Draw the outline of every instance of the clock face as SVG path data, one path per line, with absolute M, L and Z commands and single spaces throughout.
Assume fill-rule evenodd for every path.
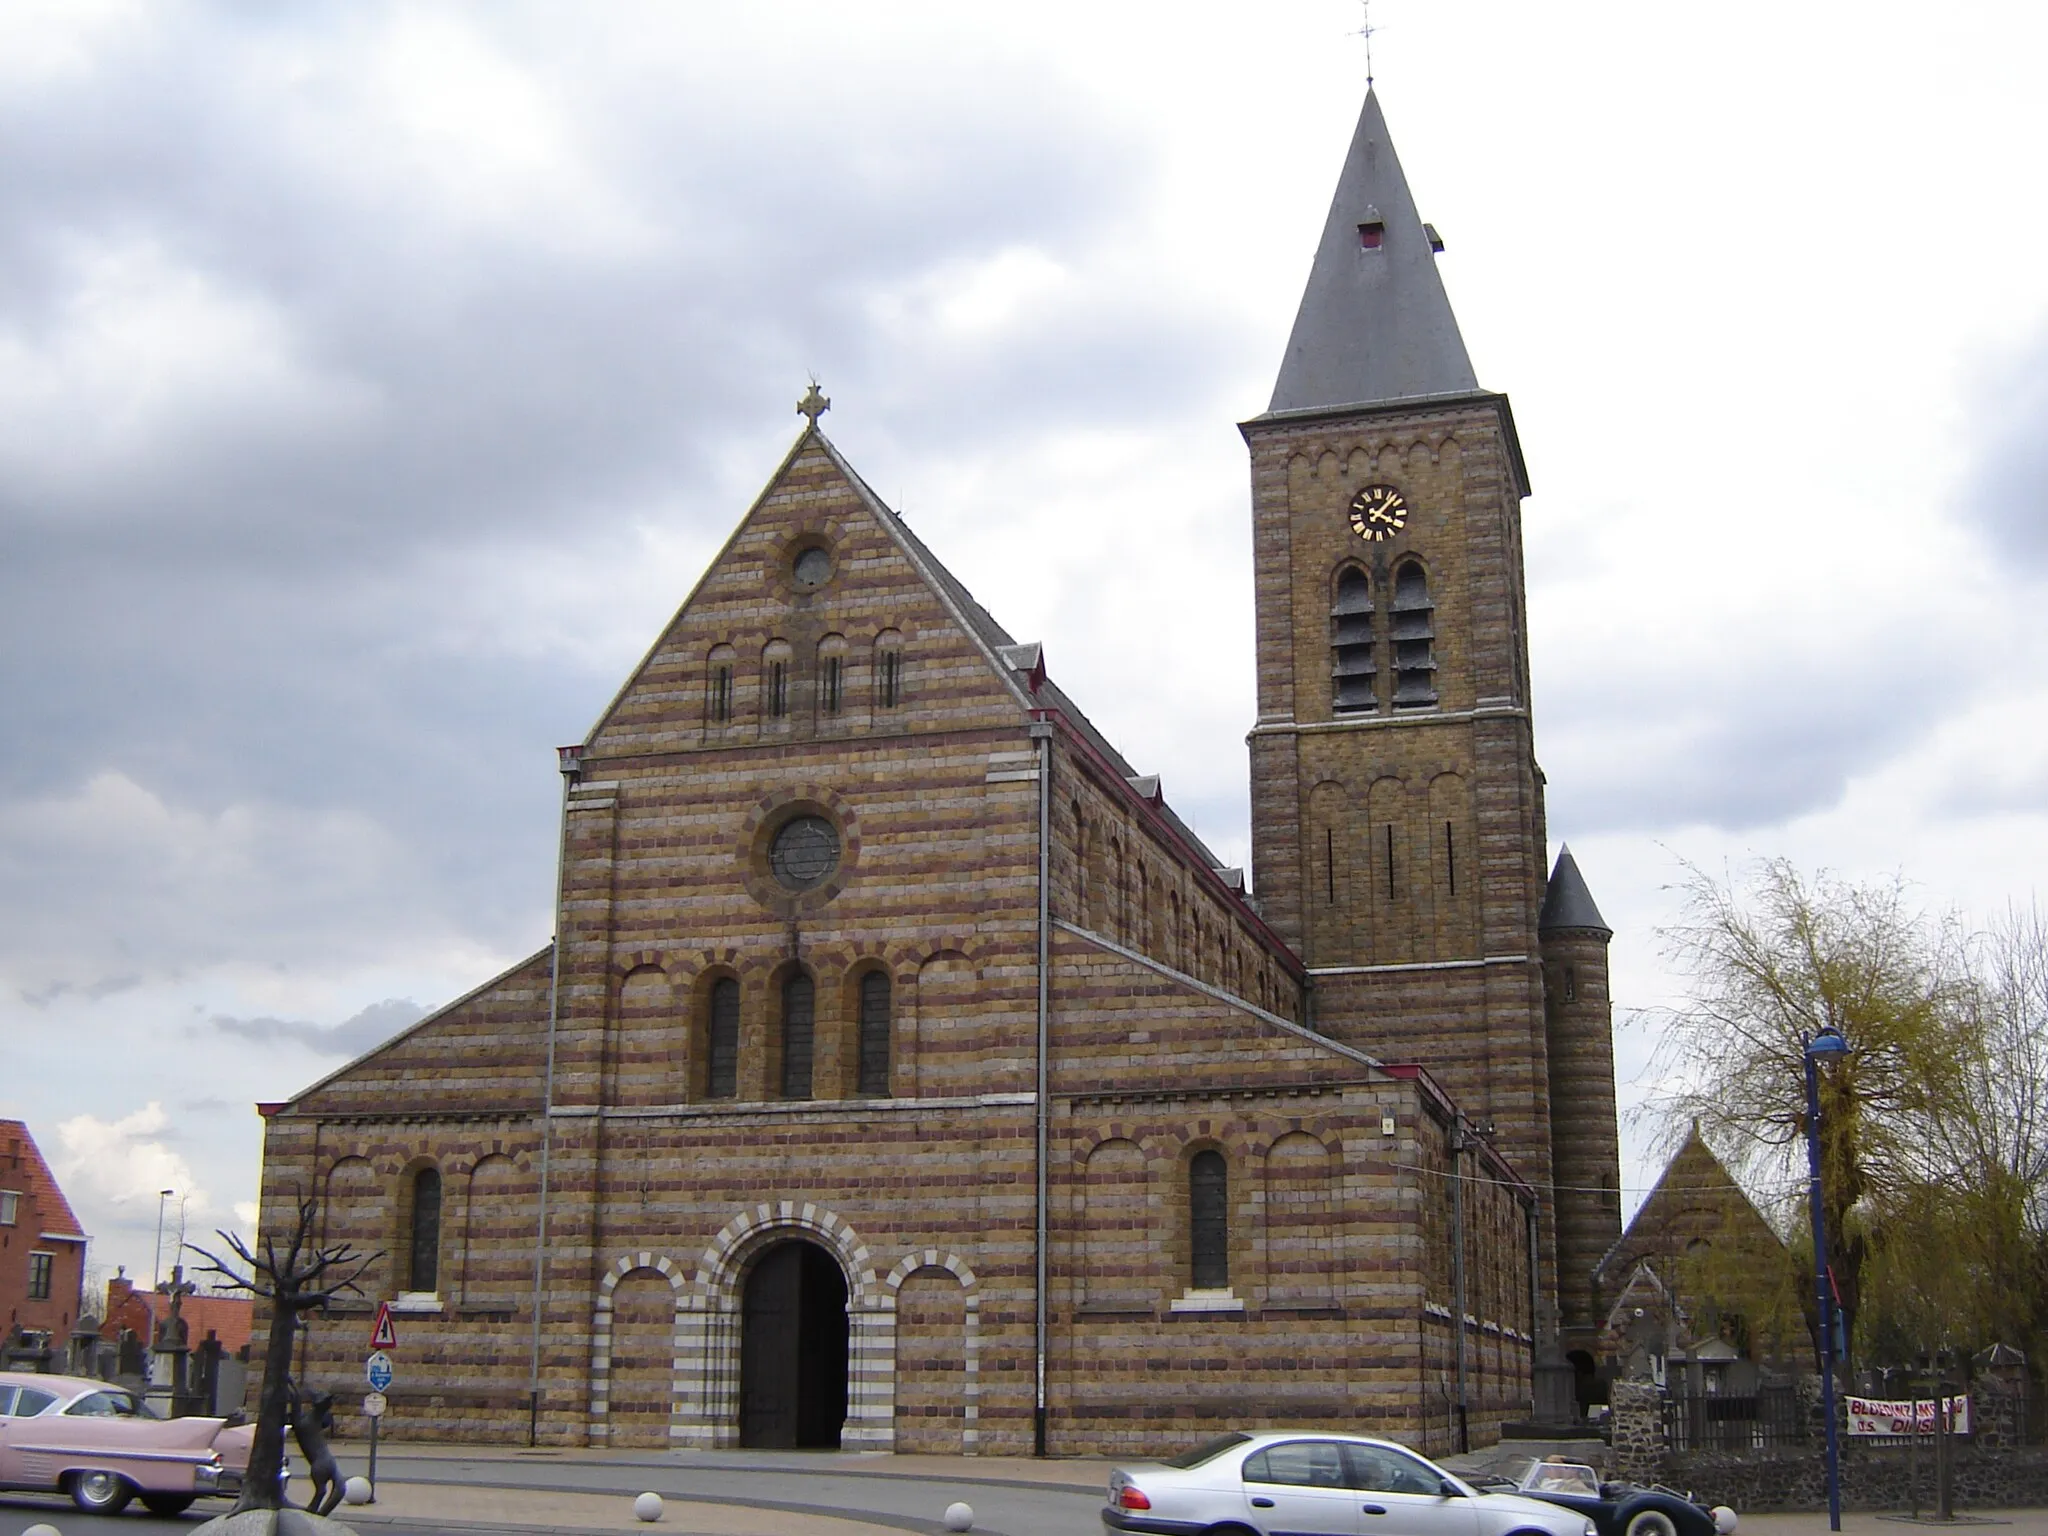
M 1401 491 L 1389 485 L 1375 484 L 1364 488 L 1350 501 L 1349 522 L 1355 533 L 1369 542 L 1377 542 L 1391 537 L 1403 529 L 1410 512 Z

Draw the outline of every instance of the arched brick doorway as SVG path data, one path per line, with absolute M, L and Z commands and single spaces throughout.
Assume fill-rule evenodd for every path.
M 749 1267 L 743 1283 L 740 1352 L 740 1444 L 764 1448 L 838 1448 L 847 1413 L 849 1342 L 846 1278 L 835 1258 L 820 1245 L 794 1238 L 765 1248 Z

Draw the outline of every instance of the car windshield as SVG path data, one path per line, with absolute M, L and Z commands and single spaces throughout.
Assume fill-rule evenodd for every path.
M 1164 1461 L 1162 1465 L 1179 1470 L 1188 1470 L 1199 1466 L 1238 1446 L 1249 1443 L 1251 1437 L 1245 1433 L 1233 1432 L 1212 1439 Z
M 1522 1484 L 1525 1489 L 1536 1492 L 1574 1494 L 1598 1496 L 1599 1490 L 1598 1479 L 1592 1468 L 1583 1464 L 1540 1462 L 1531 1467 Z

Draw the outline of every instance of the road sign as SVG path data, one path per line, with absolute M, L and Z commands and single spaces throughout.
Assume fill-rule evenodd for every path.
M 380 1351 L 398 1347 L 389 1301 L 380 1302 L 370 1343 L 372 1348 Z
M 376 1392 L 381 1394 L 389 1388 L 394 1378 L 393 1364 L 388 1355 L 380 1350 L 371 1354 L 366 1361 L 366 1378 L 370 1387 Z
M 362 1410 L 363 1415 L 374 1420 L 383 1417 L 387 1408 L 387 1399 L 381 1391 L 373 1391 L 366 1394 L 362 1401 Z

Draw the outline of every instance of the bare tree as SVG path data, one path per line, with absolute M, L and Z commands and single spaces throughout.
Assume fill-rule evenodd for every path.
M 294 1333 L 301 1313 L 324 1308 L 336 1294 L 360 1291 L 355 1282 L 383 1253 L 362 1255 L 346 1242 L 322 1247 L 313 1242 L 319 1204 L 295 1186 L 296 1218 L 283 1254 L 269 1236 L 262 1239 L 256 1253 L 230 1232 L 217 1233 L 243 1266 L 235 1269 L 210 1251 L 187 1244 L 209 1263 L 200 1273 L 219 1273 L 231 1287 L 271 1300 L 272 1314 L 256 1429 L 248 1467 L 235 1511 L 285 1508 L 282 1480 L 284 1431 L 290 1411 L 291 1387 L 289 1379 Z

